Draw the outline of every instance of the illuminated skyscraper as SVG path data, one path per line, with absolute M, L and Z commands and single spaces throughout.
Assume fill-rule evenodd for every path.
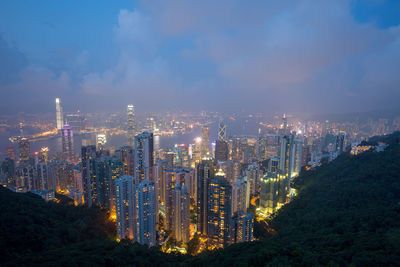
M 212 244 L 218 247 L 225 247 L 231 243 L 231 222 L 232 216 L 231 212 L 232 198 L 232 188 L 228 181 L 224 178 L 224 174 L 221 170 L 215 174 L 215 178 L 211 179 L 208 189 L 208 202 L 207 221 L 207 233 L 208 237 Z
M 176 166 L 187 168 L 191 167 L 190 166 L 190 162 L 189 153 L 188 147 L 184 144 L 175 144 L 173 151 L 174 153 L 173 165 Z
M 48 162 L 49 150 L 49 148 L 47 147 L 42 147 L 40 153 L 40 161 L 46 163 Z
M 197 178 L 197 220 L 198 222 L 197 231 L 204 235 L 207 235 L 207 223 L 208 201 L 208 189 L 210 181 L 214 176 L 214 166 L 213 161 L 209 160 L 202 160 L 197 166 L 196 172 Z
M 145 180 L 152 180 L 153 155 L 153 133 L 144 132 L 135 137 L 135 154 L 134 159 L 135 163 L 134 168 L 135 174 L 135 178 L 140 181 Z
M 186 186 L 181 186 L 179 182 L 177 182 L 173 190 L 172 195 L 172 214 L 169 215 L 172 216 L 172 234 L 175 240 L 179 242 L 187 243 L 189 241 L 190 211 L 190 199 L 189 194 L 186 189 Z
M 266 173 L 262 179 L 261 180 L 260 206 L 259 209 L 260 209 L 260 213 L 264 216 L 268 216 L 275 212 L 278 206 L 279 183 L 279 179 L 285 177 L 278 177 L 278 173 Z
M 253 241 L 254 216 L 252 213 L 240 212 L 233 217 L 232 222 L 232 238 L 233 243 L 248 242 Z
M 19 157 L 20 164 L 23 166 L 27 165 L 29 163 L 30 153 L 30 144 L 27 138 L 21 138 L 18 143 Z
M 130 103 L 127 107 L 127 134 L 128 142 L 129 146 L 133 147 L 134 143 L 135 135 L 135 115 L 134 106 L 131 104 Z
M 237 213 L 242 212 L 246 212 L 249 206 L 250 192 L 250 188 L 249 183 L 246 178 L 242 176 L 233 184 L 232 189 L 232 215 L 234 215 Z
M 299 137 L 297 137 L 294 141 L 294 148 L 293 146 L 294 151 L 293 154 L 294 154 L 293 158 L 294 162 L 292 165 L 293 165 L 293 172 L 291 175 L 292 177 L 295 176 L 299 175 L 302 167 L 303 165 L 303 154 L 302 156 L 303 150 L 303 142 L 301 138 Z
M 133 176 L 123 175 L 115 180 L 115 194 L 117 231 L 117 235 L 119 239 L 127 238 L 132 240 L 135 238 L 134 231 L 135 228 L 134 223 L 134 189 Z
M 96 170 L 96 146 L 83 146 L 81 149 L 82 171 L 82 179 L 84 195 L 84 201 L 89 207 L 93 205 L 97 196 L 97 189 L 98 183 L 97 185 Z
M 141 244 L 145 244 L 149 246 L 156 246 L 156 229 L 155 231 L 156 217 L 155 213 L 156 211 L 156 205 L 155 190 L 154 183 L 146 179 L 137 184 L 134 185 L 135 192 L 134 199 L 135 232 L 136 236 L 136 241 Z
M 344 152 L 345 144 L 344 146 L 345 138 L 345 133 L 346 132 L 342 131 L 336 136 L 335 143 L 335 149 L 338 153 L 339 154 L 343 153 Z
M 99 150 L 105 150 L 106 145 L 107 141 L 106 134 L 97 134 L 96 137 L 96 148 Z
M 223 161 L 227 161 L 229 155 L 228 144 L 226 141 L 222 140 L 216 140 L 215 155 L 215 162 L 217 163 Z
M 284 175 L 288 175 L 286 176 L 291 177 L 291 173 L 293 172 L 293 164 L 294 162 L 292 158 L 294 158 L 294 151 L 295 153 L 294 146 L 294 136 L 292 135 L 285 135 L 282 139 L 281 143 L 280 162 L 279 167 L 280 165 L 280 169 Z
M 62 138 L 62 150 L 64 159 L 70 162 L 72 162 L 74 159 L 74 154 L 73 137 L 73 133 L 71 128 L 69 125 L 65 124 L 61 130 Z
M 194 143 L 195 142 L 191 147 L 192 148 L 191 150 L 191 167 L 194 168 L 196 163 L 199 163 L 201 160 L 201 146 L 202 142 L 201 137 L 198 137 L 194 139 Z
M 56 118 L 57 128 L 59 131 L 63 128 L 64 124 L 63 117 L 63 112 L 61 104 L 61 102 L 60 98 L 56 98 Z
M 6 157 L 13 160 L 15 163 L 16 161 L 16 150 L 14 146 L 8 146 L 6 149 Z
M 123 168 L 123 174 L 128 175 L 134 176 L 134 155 L 133 148 L 129 146 L 124 146 L 117 150 L 115 154 L 117 155 L 118 159 L 122 162 Z
M 209 135 L 210 128 L 208 127 L 203 127 L 202 129 L 201 146 L 201 158 L 210 157 L 210 133 Z
M 219 123 L 218 134 L 218 140 L 225 141 L 227 141 L 226 134 L 226 126 L 222 121 Z

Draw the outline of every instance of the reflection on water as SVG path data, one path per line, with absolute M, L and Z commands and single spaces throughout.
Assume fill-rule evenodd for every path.
M 185 144 L 189 144 L 193 143 L 193 139 L 200 134 L 196 131 L 188 134 L 169 136 L 154 136 L 154 150 L 162 149 L 166 150 L 171 149 L 176 144 L 184 143 Z M 48 140 L 31 142 L 31 152 L 40 151 L 41 147 L 49 146 L 50 154 L 51 156 L 58 152 L 62 151 L 62 141 L 61 137 L 57 137 Z M 118 148 L 122 146 L 127 144 L 127 140 L 126 136 L 122 135 L 115 135 L 111 136 L 107 136 L 107 147 L 111 147 Z M 75 154 L 79 154 L 81 149 L 82 144 L 82 140 L 90 140 L 94 145 L 95 135 L 85 134 L 87 135 L 74 135 L 74 150 Z

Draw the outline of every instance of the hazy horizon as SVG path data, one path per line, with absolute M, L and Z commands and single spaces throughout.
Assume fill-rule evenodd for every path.
M 122 112 L 128 104 L 133 103 L 139 112 L 157 112 L 169 110 L 235 112 L 243 111 L 268 113 L 329 114 L 382 111 L 399 112 L 400 82 L 400 2 L 392 1 L 281 1 L 178 1 L 82 1 L 78 4 L 67 1 L 2 1 L 0 5 L 3 14 L 0 18 L 0 88 L 1 94 L 0 114 L 54 112 L 54 97 L 61 97 L 65 111 L 81 110 L 85 112 Z

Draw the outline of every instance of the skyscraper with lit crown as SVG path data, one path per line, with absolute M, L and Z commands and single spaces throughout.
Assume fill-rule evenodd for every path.
M 59 131 L 63 128 L 64 124 L 63 117 L 63 110 L 61 105 L 61 101 L 60 98 L 56 98 L 55 103 L 56 101 L 56 120 L 57 130 Z
M 132 147 L 133 147 L 134 143 L 135 133 L 135 115 L 134 106 L 131 104 L 130 103 L 127 107 L 127 131 L 128 145 Z

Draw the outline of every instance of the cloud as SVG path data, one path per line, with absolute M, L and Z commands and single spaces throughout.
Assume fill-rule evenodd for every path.
M 20 81 L 12 90 L 28 90 L 42 92 L 64 94 L 67 99 L 92 110 L 102 108 L 122 110 L 124 105 L 134 102 L 138 110 L 189 109 L 195 110 L 208 109 L 224 111 L 234 111 L 246 109 L 264 112 L 326 112 L 357 111 L 384 108 L 399 109 L 396 101 L 400 96 L 400 32 L 399 27 L 381 28 L 373 22 L 359 22 L 354 17 L 351 1 L 253 1 L 249 3 L 237 0 L 227 1 L 193 1 L 173 0 L 172 1 L 142 1 L 135 10 L 119 10 L 117 23 L 113 29 L 114 48 L 119 52 L 117 58 L 105 68 L 97 68 L 92 66 L 96 61 L 89 48 L 62 51 L 57 67 L 38 68 L 36 64 L 18 64 L 14 72 L 19 73 Z M 17 53 L 15 49 L 2 45 L 0 38 L 0 49 L 16 58 L 23 63 L 23 54 Z
M 17 80 L 19 71 L 23 69 L 27 64 L 27 59 L 25 55 L 14 45 L 8 44 L 4 38 L 0 34 L 0 85 L 14 82 Z

